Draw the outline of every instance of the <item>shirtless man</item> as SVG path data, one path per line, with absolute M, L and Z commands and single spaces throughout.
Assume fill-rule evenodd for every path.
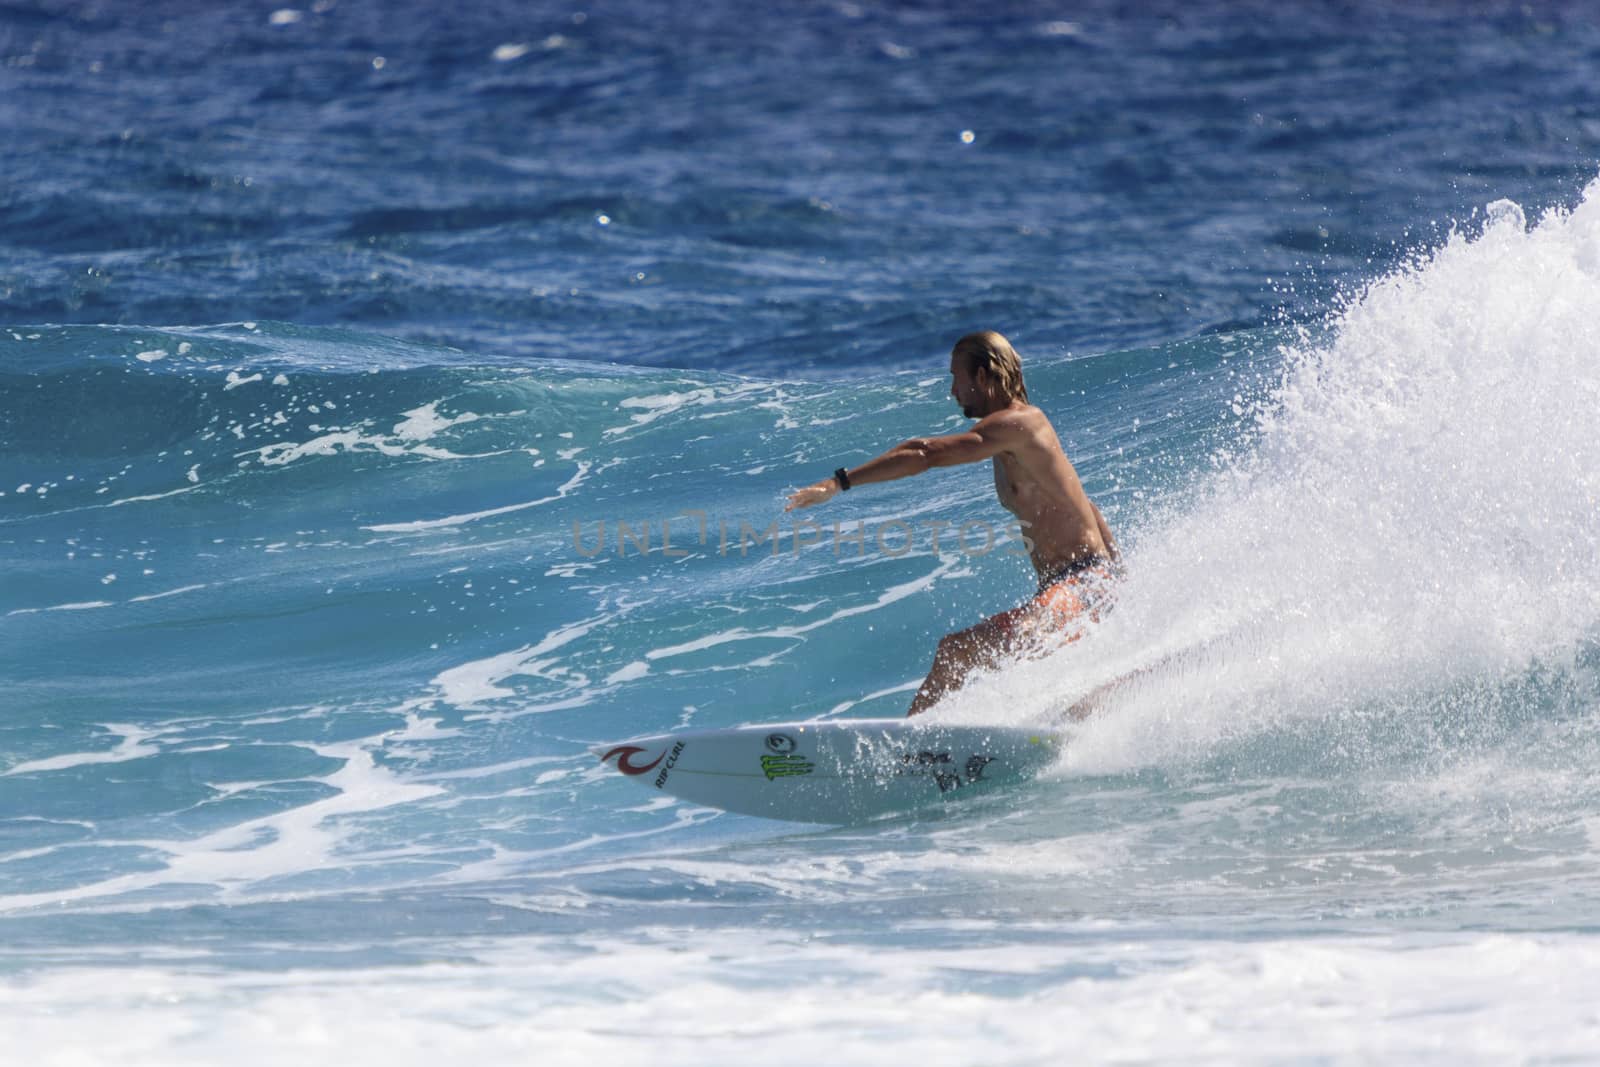
M 966 335 L 955 344 L 950 360 L 951 394 L 966 416 L 979 420 L 968 432 L 909 440 L 862 465 L 793 492 L 785 511 L 817 505 L 852 487 L 911 476 L 935 468 L 992 460 L 998 501 L 1019 519 L 1039 581 L 1038 593 L 1022 605 L 941 639 L 931 668 L 907 714 L 920 713 L 960 686 L 973 669 L 994 666 L 1002 656 L 1020 654 L 1044 634 L 1065 632 L 1072 640 L 1074 621 L 1094 609 L 1120 557 L 1116 544 L 1100 510 L 1089 500 L 1045 413 L 1028 403 L 1018 355 L 1004 336 L 992 330 Z

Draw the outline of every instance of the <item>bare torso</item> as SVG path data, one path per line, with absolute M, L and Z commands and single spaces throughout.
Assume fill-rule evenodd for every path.
M 1052 576 L 1071 563 L 1092 556 L 1113 558 L 1114 550 L 1103 535 L 1101 521 L 1046 416 L 1037 407 L 1027 406 L 1006 413 L 1016 420 L 1008 448 L 993 457 L 995 487 L 1000 503 L 1021 521 L 1024 534 L 1031 540 L 1031 560 L 1041 578 Z

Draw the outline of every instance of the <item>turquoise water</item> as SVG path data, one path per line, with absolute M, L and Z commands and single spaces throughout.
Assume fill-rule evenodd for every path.
M 1600 869 L 1600 437 L 1600 193 L 1585 70 L 1594 30 L 1562 10 L 1446 15 L 1184 12 L 813 8 L 736 18 L 723 8 L 513 9 L 396 19 L 344 2 L 242 16 L 169 9 L 6 11 L 5 121 L 24 148 L 5 180 L 0 275 L 0 1012 L 14 1053 L 36 1063 L 514 1062 L 973 1061 L 1541 1061 L 1592 1056 L 1600 1035 L 1588 990 Z M 843 828 L 786 825 L 674 803 L 597 766 L 586 746 L 670 729 L 900 713 L 944 633 L 1016 604 L 1032 585 L 982 467 L 863 488 L 801 518 L 781 512 L 786 492 L 899 441 L 967 426 L 947 396 L 948 344 L 972 326 L 1001 327 L 1129 558 L 1118 607 L 1082 642 L 978 680 L 932 713 L 953 721 L 1033 723 L 1136 671 L 1038 782 L 931 814 Z

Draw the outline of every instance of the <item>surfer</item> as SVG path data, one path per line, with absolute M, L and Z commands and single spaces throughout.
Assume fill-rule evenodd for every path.
M 931 469 L 992 460 L 998 501 L 1018 519 L 1038 580 L 1038 592 L 1022 604 L 941 639 L 931 668 L 907 712 L 919 714 L 962 685 L 973 669 L 992 668 L 1003 658 L 1041 647 L 1048 637 L 1072 641 L 1080 634 L 1079 623 L 1102 603 L 1121 555 L 1100 510 L 1088 498 L 1046 415 L 1028 402 L 1019 357 L 1007 339 L 993 330 L 962 336 L 950 356 L 951 395 L 967 417 L 979 420 L 968 432 L 905 441 L 868 462 L 792 492 L 785 511 L 818 505 L 855 486 L 907 477 Z

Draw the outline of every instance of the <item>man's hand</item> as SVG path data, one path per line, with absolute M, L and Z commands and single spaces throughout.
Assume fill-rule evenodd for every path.
M 840 491 L 837 481 L 831 477 L 797 490 L 792 493 L 784 510 L 787 512 L 820 504 L 830 499 Z

